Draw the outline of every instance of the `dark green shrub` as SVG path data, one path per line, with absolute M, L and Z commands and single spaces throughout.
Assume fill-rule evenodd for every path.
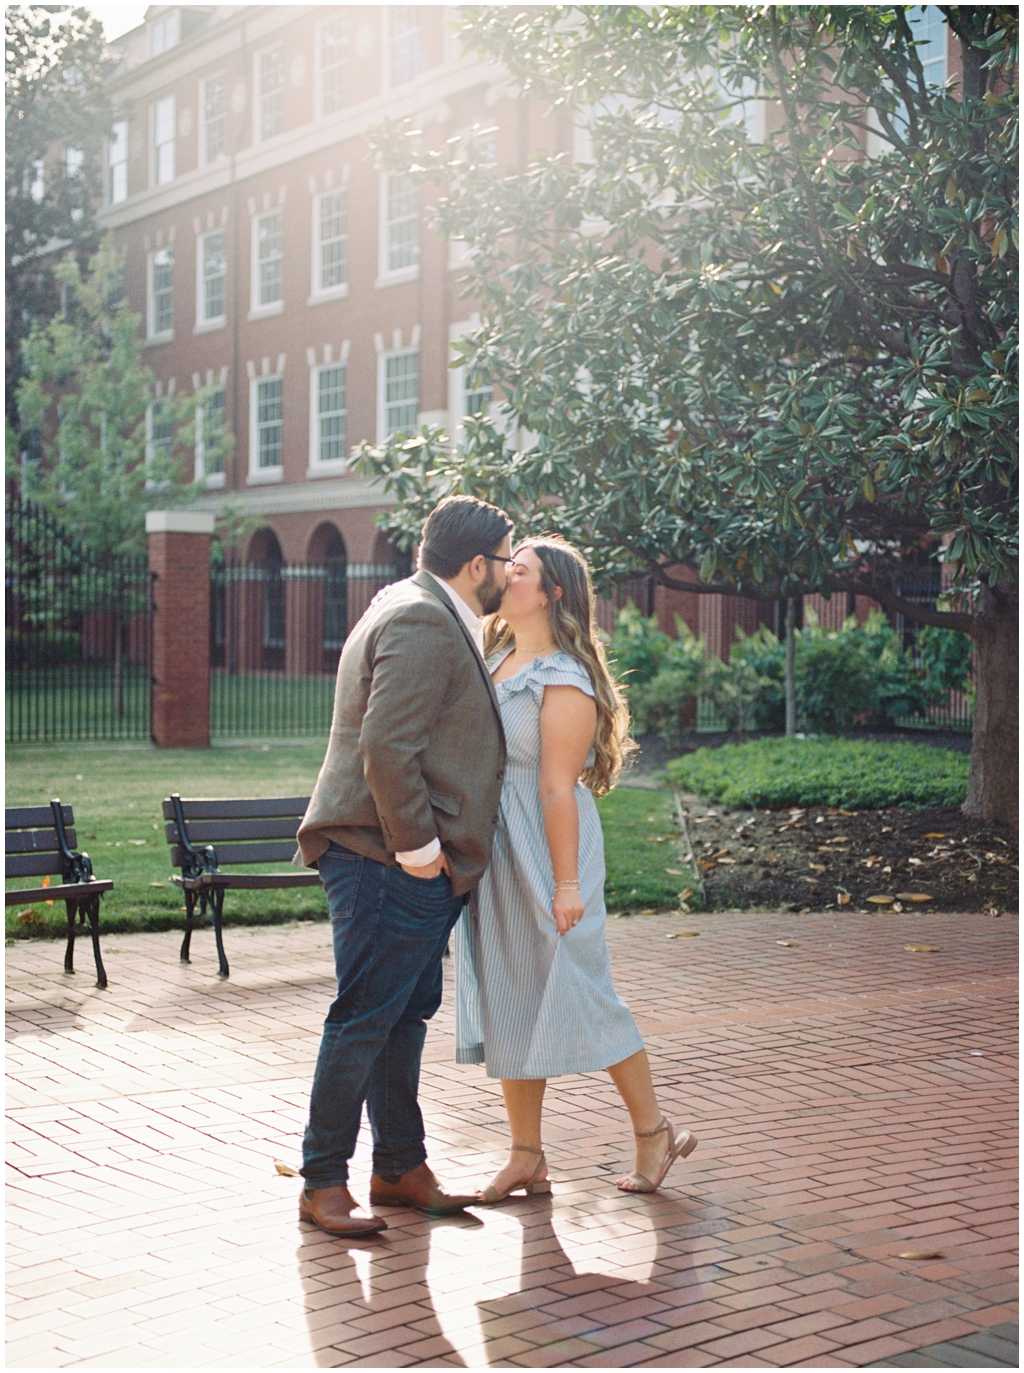
M 834 733 L 846 725 L 856 716 L 869 714 L 874 706 L 876 677 L 869 659 L 852 643 L 849 636 L 813 625 L 801 631 L 797 641 L 795 668 L 798 720 L 802 725 L 813 732 Z
M 698 640 L 680 618 L 676 617 L 677 639 L 668 638 L 664 663 L 649 680 L 636 683 L 628 692 L 636 732 L 651 732 L 659 734 L 670 748 L 678 747 L 686 712 L 700 691 L 706 670 L 706 660 L 703 640 Z
M 675 784 L 732 807 L 832 806 L 847 809 L 878 809 L 894 806 L 958 805 L 965 799 L 969 757 L 938 748 L 910 743 L 886 744 L 871 740 L 828 739 L 775 738 L 700 750 L 669 762 L 666 771 Z
M 917 655 L 925 674 L 925 681 L 928 693 L 932 699 L 944 697 L 949 691 L 966 691 L 973 673 L 973 642 L 967 634 L 934 626 L 922 626 L 917 633 Z
M 657 617 L 644 618 L 631 600 L 619 613 L 614 634 L 608 647 L 608 659 L 618 681 L 630 692 L 643 683 L 649 682 L 666 663 L 672 643 L 671 637 L 659 629 Z
M 737 638 L 731 649 L 730 664 L 743 663 L 755 672 L 760 680 L 760 686 L 752 707 L 752 728 L 766 732 L 785 729 L 785 645 L 765 626 L 761 626 L 748 636 L 737 628 Z

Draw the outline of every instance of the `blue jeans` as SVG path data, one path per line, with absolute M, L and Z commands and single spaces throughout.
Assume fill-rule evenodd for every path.
M 428 1021 L 440 1006 L 443 988 L 442 958 L 451 932 L 462 910 L 462 898 L 454 896 L 446 873 L 432 879 L 419 878 L 332 844 L 316 863 L 329 902 L 338 990 L 326 1019 L 312 1087 L 309 1120 L 304 1138 L 302 1174 L 309 1190 L 345 1185 L 365 1102 L 373 1136 L 373 1172 L 392 1182 L 425 1161 L 424 1126 L 417 1099 L 421 1055 Z

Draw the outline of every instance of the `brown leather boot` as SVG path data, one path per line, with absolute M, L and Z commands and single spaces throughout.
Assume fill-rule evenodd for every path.
M 373 1205 L 413 1208 L 429 1216 L 444 1216 L 457 1213 L 478 1201 L 476 1195 L 451 1195 L 444 1192 L 426 1162 L 405 1174 L 395 1183 L 389 1183 L 375 1173 L 370 1178 L 370 1200 Z
M 344 1238 L 366 1236 L 386 1230 L 387 1226 L 384 1220 L 359 1209 L 355 1200 L 345 1185 L 311 1190 L 304 1189 L 300 1195 L 300 1217 L 311 1221 L 327 1234 Z

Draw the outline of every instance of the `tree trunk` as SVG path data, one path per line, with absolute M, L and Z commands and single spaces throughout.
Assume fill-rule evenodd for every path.
M 970 771 L 963 813 L 970 817 L 1017 827 L 1019 823 L 1018 763 L 1018 592 L 1016 586 L 999 586 L 994 589 L 982 585 L 973 632 L 977 656 L 976 698 Z
M 788 737 L 796 734 L 795 645 L 796 617 L 796 599 L 791 597 L 786 601 L 785 678 L 785 732 Z

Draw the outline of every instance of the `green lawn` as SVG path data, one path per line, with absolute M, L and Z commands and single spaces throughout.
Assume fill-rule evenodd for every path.
M 175 789 L 185 796 L 244 796 L 309 795 L 323 757 L 324 740 L 214 747 L 208 750 L 159 750 L 149 745 L 61 745 L 7 749 L 7 805 L 44 804 L 55 796 L 74 807 L 79 847 L 90 853 L 97 877 L 115 879 L 116 887 L 102 902 L 102 927 L 105 931 L 179 928 L 183 920 L 181 895 L 168 881 L 171 870 L 159 803 Z M 667 873 L 665 868 L 683 869 L 672 834 L 675 826 L 668 793 L 619 790 L 599 803 L 605 829 L 608 872 L 608 906 L 613 910 L 677 904 L 679 891 L 692 883 Z M 318 887 L 289 891 L 227 893 L 225 900 L 225 924 L 266 924 L 301 919 L 326 919 L 326 900 Z M 14 905 L 6 909 L 7 938 L 63 934 L 66 927 L 63 905 L 37 905 L 26 919 L 21 913 L 30 908 Z

